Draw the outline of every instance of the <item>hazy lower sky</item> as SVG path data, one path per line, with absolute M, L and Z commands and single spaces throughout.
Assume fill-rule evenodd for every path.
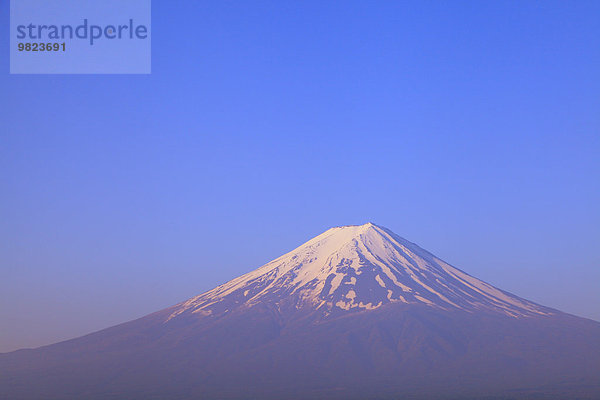
M 259 266 L 333 226 L 375 221 L 471 274 L 525 298 L 581 316 L 600 319 L 600 2 L 490 1 L 235 2 L 163 1 L 153 1 L 152 76 L 9 76 L 8 58 L 3 58 L 0 85 L 0 351 L 37 346 L 75 337 L 144 315 L 191 297 Z M 9 26 L 7 1 L 0 6 L 0 26 Z M 0 54 L 9 55 L 6 28 L 0 40 Z

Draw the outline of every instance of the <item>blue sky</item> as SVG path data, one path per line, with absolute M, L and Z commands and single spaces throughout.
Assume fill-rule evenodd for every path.
M 45 344 L 91 332 L 174 304 L 257 267 L 332 226 L 373 221 L 418 244 L 465 271 L 506 290 L 551 307 L 600 320 L 600 257 L 597 250 L 600 234 L 600 2 L 465 2 L 416 1 L 412 2 L 180 2 L 153 1 L 151 76 L 8 75 L 9 59 L 3 57 L 0 76 L 0 274 L 0 351 Z M 1 32 L 0 53 L 8 55 L 8 31 Z M 1 4 L 0 24 L 8 27 L 8 4 Z

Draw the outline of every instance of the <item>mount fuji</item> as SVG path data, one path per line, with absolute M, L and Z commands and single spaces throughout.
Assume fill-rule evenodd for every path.
M 79 338 L 44 347 L 0 354 L 0 399 L 422 399 L 600 399 L 600 323 L 545 307 L 497 288 L 454 267 L 385 228 L 369 223 L 362 225 L 331 228 L 288 253 L 255 270 L 179 304 L 141 318 Z

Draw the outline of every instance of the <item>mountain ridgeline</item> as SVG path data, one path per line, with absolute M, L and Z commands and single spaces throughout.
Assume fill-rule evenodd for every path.
M 600 324 L 533 303 L 484 282 L 456 268 L 383 227 L 370 224 L 332 228 L 290 252 L 253 271 L 181 303 L 139 319 L 72 340 L 40 348 L 0 354 L 0 398 L 21 399 L 349 399 L 600 399 Z

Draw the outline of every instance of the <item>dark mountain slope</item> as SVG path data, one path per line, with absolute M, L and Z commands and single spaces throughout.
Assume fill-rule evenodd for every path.
M 495 288 L 468 275 L 383 228 L 368 224 L 331 229 L 295 250 L 250 273 L 185 302 L 134 321 L 76 339 L 32 350 L 24 350 L 0 355 L 0 399 L 336 399 L 482 399 L 600 399 L 600 323 L 546 308 Z

